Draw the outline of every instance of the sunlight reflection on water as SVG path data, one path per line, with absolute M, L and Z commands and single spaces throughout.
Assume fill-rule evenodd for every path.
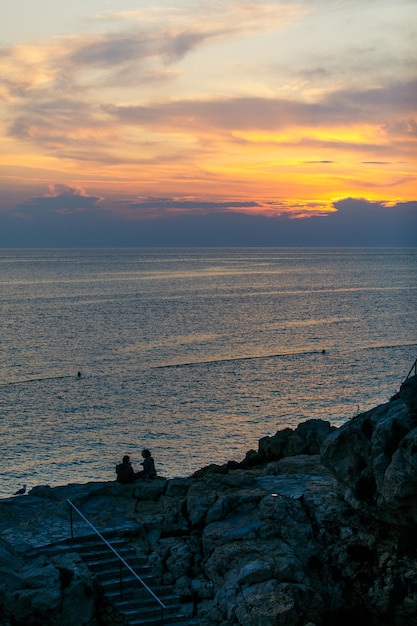
M 161 473 L 166 476 L 187 475 L 207 463 L 241 459 L 262 437 L 310 418 L 328 419 L 337 426 L 357 413 L 387 400 L 396 391 L 416 356 L 415 284 L 416 251 L 392 250 L 276 250 L 172 251 L 52 251 L 1 251 L 3 327 L 0 412 L 4 461 L 0 476 L 0 496 L 12 493 L 19 484 L 60 484 L 114 479 L 114 463 L 126 452 L 139 464 L 143 446 L 151 447 Z

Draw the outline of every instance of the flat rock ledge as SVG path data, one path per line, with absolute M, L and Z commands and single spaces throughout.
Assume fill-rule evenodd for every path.
M 188 478 L 159 478 L 124 486 L 115 482 L 76 484 L 60 487 L 37 486 L 26 495 L 0 500 L 0 626 L 113 626 L 100 612 L 101 593 L 95 578 L 75 551 L 51 555 L 43 548 L 70 537 L 69 499 L 101 532 L 114 530 L 139 553 L 146 556 L 157 585 L 172 585 L 185 604 L 192 606 L 195 620 L 202 626 L 363 626 L 417 626 L 417 447 L 416 378 L 412 376 L 390 402 L 358 415 L 336 430 L 325 420 L 309 420 L 296 428 L 280 430 L 274 436 L 260 439 L 257 450 L 250 450 L 243 461 L 205 467 Z M 91 529 L 75 515 L 72 528 L 76 537 L 91 534 Z

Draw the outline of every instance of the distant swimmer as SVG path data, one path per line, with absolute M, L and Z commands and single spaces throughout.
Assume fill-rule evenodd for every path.
M 81 373 L 82 372 L 78 371 L 78 378 L 81 378 Z
M 323 349 L 321 353 L 324 354 L 326 353 L 325 349 Z
M 26 491 L 26 484 L 24 484 L 23 487 L 15 492 L 14 495 L 23 495 Z

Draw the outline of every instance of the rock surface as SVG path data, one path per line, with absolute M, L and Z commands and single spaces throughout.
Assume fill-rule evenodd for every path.
M 413 411 L 417 395 L 415 377 L 403 385 L 398 397 L 387 403 L 355 417 L 327 438 L 322 450 L 322 461 L 334 474 L 346 500 L 356 509 L 368 515 L 389 523 L 407 525 L 417 523 L 417 414 Z M 402 397 L 405 388 L 406 403 Z M 411 394 L 414 389 L 415 397 Z
M 326 421 L 312 420 L 260 440 L 258 450 L 249 451 L 242 462 L 203 468 L 189 478 L 155 479 L 124 486 L 117 483 L 94 483 L 54 488 L 36 487 L 27 495 L 0 501 L 0 625 L 5 626 L 101 625 L 94 609 L 100 598 L 94 579 L 75 553 L 50 558 L 32 549 L 69 535 L 68 497 L 98 529 L 118 528 L 137 551 L 147 555 L 157 584 L 172 584 L 185 602 L 193 602 L 200 626 L 350 626 L 417 626 L 417 430 L 415 380 L 410 380 L 391 401 L 355 417 L 336 430 Z M 81 521 L 73 520 L 76 535 L 90 532 Z
M 0 545 L 0 625 L 5 626 L 26 625 L 75 626 L 75 624 L 93 626 L 97 624 L 95 617 L 96 611 L 95 601 L 100 595 L 93 576 L 79 556 L 75 554 L 67 554 L 48 558 L 42 555 L 29 557 L 20 555 L 2 541 Z

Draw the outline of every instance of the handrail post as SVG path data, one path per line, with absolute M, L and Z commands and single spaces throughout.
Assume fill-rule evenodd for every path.
M 73 514 L 71 505 L 69 505 L 70 519 L 70 526 L 71 540 L 72 542 L 74 538 L 73 527 Z

